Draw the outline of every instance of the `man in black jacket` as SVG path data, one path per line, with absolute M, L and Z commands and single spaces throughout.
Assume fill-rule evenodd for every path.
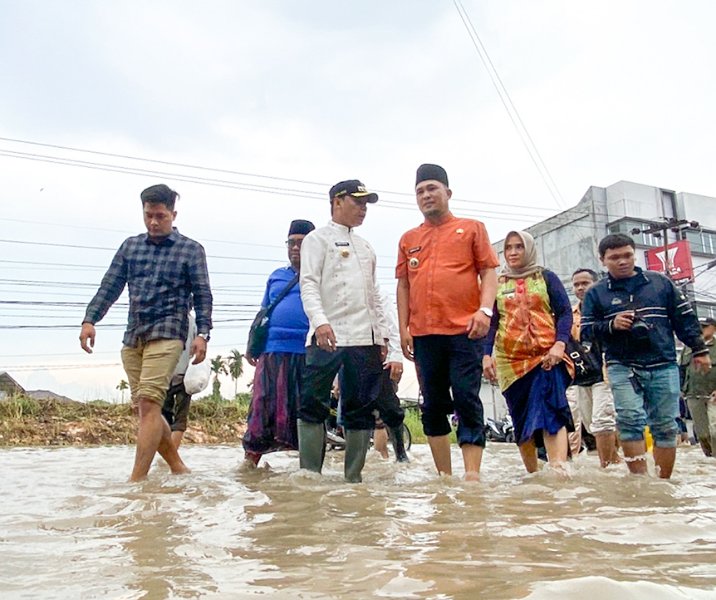
M 582 342 L 599 340 L 603 346 L 617 413 L 617 423 L 626 461 L 631 473 L 646 474 L 646 448 L 643 430 L 648 423 L 654 440 L 653 454 L 658 476 L 662 478 L 670 478 L 675 460 L 678 428 L 676 418 L 679 414 L 678 402 L 680 390 L 674 334 L 693 350 L 693 364 L 702 371 L 709 371 L 711 362 L 701 334 L 698 321 L 691 305 L 670 279 L 660 273 L 645 271 L 635 265 L 635 245 L 632 238 L 624 234 L 610 234 L 599 242 L 599 258 L 608 271 L 608 277 L 589 288 L 584 300 L 581 327 Z

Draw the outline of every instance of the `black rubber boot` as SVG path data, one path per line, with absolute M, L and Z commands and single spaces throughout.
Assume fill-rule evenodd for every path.
M 396 462 L 403 463 L 410 462 L 409 458 L 406 451 L 404 443 L 404 435 L 402 423 L 400 426 L 393 428 L 389 428 L 390 437 L 396 457 Z
M 345 433 L 346 446 L 345 453 L 344 472 L 345 480 L 350 483 L 360 483 L 362 480 L 361 473 L 364 466 L 368 449 L 370 445 L 371 430 L 346 430 Z
M 300 468 L 309 470 L 314 472 L 321 473 L 325 452 L 325 427 L 323 423 L 313 423 L 304 421 L 299 419 L 297 422 L 299 449 L 299 454 Z

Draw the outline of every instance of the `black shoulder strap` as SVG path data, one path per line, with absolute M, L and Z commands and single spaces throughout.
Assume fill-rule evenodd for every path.
M 299 280 L 299 275 L 297 272 L 292 279 L 286 286 L 271 303 L 266 310 L 266 318 L 270 317 L 271 314 L 277 305 L 289 292 L 296 284 Z

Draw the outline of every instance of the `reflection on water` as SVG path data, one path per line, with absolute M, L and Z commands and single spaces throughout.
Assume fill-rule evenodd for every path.
M 370 454 L 362 485 L 347 485 L 342 480 L 342 453 L 330 453 L 323 477 L 298 471 L 294 452 L 269 456 L 271 468 L 245 472 L 239 468 L 240 447 L 185 447 L 184 456 L 195 472 L 175 478 L 160 463 L 142 485 L 124 483 L 133 459 L 132 447 L 1 450 L 2 508 L 0 512 L 0 586 L 3 598 L 247 598 L 258 597 L 310 599 L 349 598 L 513 599 L 614 597 L 659 599 L 716 598 L 716 461 L 705 459 L 697 448 L 680 449 L 675 480 L 668 482 L 627 477 L 624 467 L 600 471 L 596 456 L 579 456 L 568 482 L 548 472 L 525 476 L 515 447 L 493 443 L 487 450 L 480 484 L 435 476 L 427 447 L 413 447 L 411 465 L 397 465 Z

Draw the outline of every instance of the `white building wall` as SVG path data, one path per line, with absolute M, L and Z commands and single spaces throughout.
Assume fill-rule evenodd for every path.
M 716 229 L 716 198 L 701 195 L 681 192 L 676 197 L 683 206 L 684 214 L 684 218 L 698 221 L 702 227 L 706 227 Z

